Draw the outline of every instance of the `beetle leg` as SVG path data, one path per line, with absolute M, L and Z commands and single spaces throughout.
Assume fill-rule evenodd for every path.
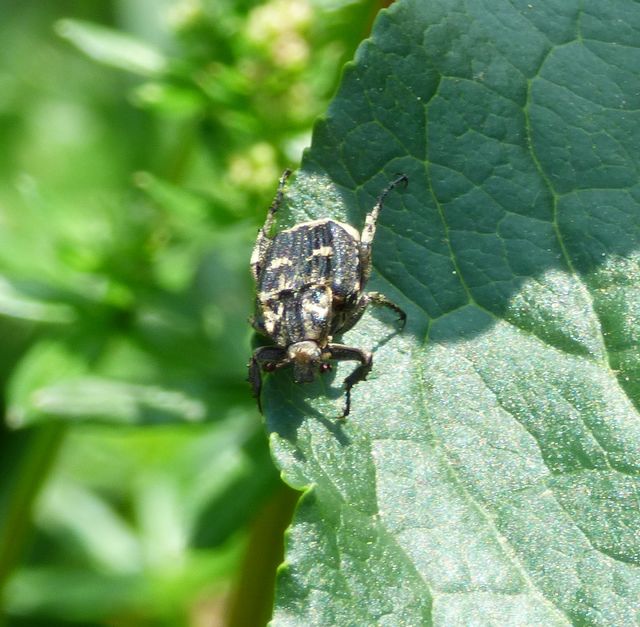
M 248 380 L 252 387 L 252 391 L 253 395 L 256 399 L 258 407 L 260 413 L 262 413 L 261 397 L 262 379 L 260 366 L 254 355 L 248 365 Z
M 390 300 L 384 295 L 378 292 L 369 292 L 365 295 L 368 297 L 368 302 L 380 306 L 385 306 L 397 313 L 401 324 L 401 329 L 405 327 L 407 315 L 400 307 Z
M 268 363 L 273 363 L 279 366 L 286 358 L 286 353 L 285 349 L 275 346 L 270 346 L 266 347 L 260 347 L 255 350 L 248 365 L 248 380 L 252 387 L 253 394 L 257 401 L 259 410 L 262 414 L 261 394 L 262 384 L 262 376 L 261 372 L 264 366 Z
M 261 269 L 261 263 L 269 247 L 271 239 L 269 233 L 275 221 L 275 215 L 281 205 L 284 193 L 284 188 L 287 180 L 292 170 L 286 169 L 281 176 L 276 194 L 268 211 L 266 219 L 264 224 L 259 231 L 253 250 L 250 263 L 253 277 L 257 282 Z
M 402 174 L 388 185 L 379 196 L 375 205 L 369 214 L 367 214 L 365 221 L 365 225 L 361 234 L 360 255 L 362 278 L 361 285 L 364 286 L 370 275 L 371 269 L 371 248 L 373 240 L 375 236 L 377 221 L 385 199 L 389 192 L 401 183 L 408 184 L 408 177 Z
M 351 399 L 351 388 L 358 382 L 365 380 L 372 367 L 372 354 L 364 350 L 339 344 L 328 344 L 327 349 L 331 355 L 331 359 L 341 361 L 350 360 L 359 361 L 360 365 L 344 380 L 345 394 L 345 404 L 343 413 L 339 418 L 343 419 L 350 413 Z

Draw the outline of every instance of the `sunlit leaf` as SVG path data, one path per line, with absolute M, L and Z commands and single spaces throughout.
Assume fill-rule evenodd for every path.
M 400 0 L 378 20 L 372 40 L 362 45 L 325 120 L 318 124 L 303 169 L 289 195 L 290 214 L 281 223 L 333 215 L 359 226 L 381 190 L 398 171 L 409 175 L 409 187 L 391 194 L 382 213 L 374 248 L 374 287 L 408 310 L 408 328 L 398 336 L 388 314 L 369 312 L 344 341 L 375 351 L 373 374 L 354 389 L 352 413 L 344 424 L 336 421 L 342 402 L 340 385 L 348 367 L 315 386 L 294 386 L 286 371 L 270 379 L 264 398 L 275 456 L 288 482 L 306 491 L 291 529 L 276 602 L 274 625 L 632 625 L 640 612 L 640 512 L 637 495 L 640 464 L 639 377 L 640 241 L 638 168 L 640 71 L 638 4 L 629 1 L 537 3 Z

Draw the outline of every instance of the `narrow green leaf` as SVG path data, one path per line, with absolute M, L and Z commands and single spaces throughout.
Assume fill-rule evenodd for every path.
M 66 430 L 60 425 L 48 425 L 20 432 L 10 432 L 3 423 L 0 427 L 0 595 L 3 611 L 5 598 L 4 589 L 7 580 L 26 551 L 32 531 L 31 518 L 33 504 L 57 454 Z
M 361 226 L 377 195 L 397 172 L 409 175 L 409 186 L 390 195 L 381 216 L 374 248 L 374 277 L 369 287 L 384 292 L 409 312 L 407 331 L 396 334 L 392 316 L 371 311 L 343 341 L 375 351 L 373 375 L 354 389 L 352 413 L 344 424 L 336 421 L 342 402 L 341 382 L 350 369 L 342 364 L 336 375 L 310 386 L 294 386 L 287 371 L 269 378 L 264 398 L 274 454 L 289 484 L 306 490 L 289 535 L 286 561 L 280 571 L 274 625 L 636 625 L 640 611 L 640 514 L 638 495 L 640 463 L 639 379 L 640 245 L 640 187 L 638 183 L 640 134 L 640 6 L 629 0 L 532 3 L 400 0 L 379 18 L 372 39 L 361 47 L 327 116 L 318 126 L 280 224 L 331 215 Z
M 0 314 L 20 319 L 54 323 L 69 323 L 75 320 L 76 316 L 74 310 L 66 304 L 50 301 L 45 286 L 14 281 L 0 275 Z
M 94 376 L 68 377 L 60 382 L 32 390 L 27 400 L 27 405 L 12 413 L 23 417 L 19 426 L 33 422 L 54 418 L 65 420 L 88 420 L 129 424 L 150 423 L 163 423 L 183 420 L 188 421 L 200 421 L 205 418 L 206 409 L 203 403 L 180 392 L 166 389 L 156 386 L 133 384 Z
M 13 374 L 8 387 L 7 420 L 13 428 L 22 427 L 53 419 L 68 421 L 96 421 L 128 424 L 149 423 L 162 423 L 176 421 L 201 421 L 206 417 L 205 403 L 178 390 L 171 390 L 158 386 L 130 383 L 118 379 L 89 374 L 95 348 L 90 342 L 74 342 L 69 339 L 44 341 L 35 345 L 23 359 Z
M 154 76 L 159 74 L 165 69 L 167 62 L 161 52 L 147 44 L 142 42 L 127 34 L 81 20 L 65 19 L 57 22 L 56 29 L 59 35 L 66 39 L 84 53 L 95 61 L 137 74 L 145 76 Z
M 15 428 L 24 426 L 33 422 L 37 413 L 34 409 L 34 396 L 37 392 L 69 376 L 73 377 L 82 375 L 89 369 L 89 358 L 86 347 L 83 351 L 77 346 L 71 346 L 64 341 L 54 340 L 42 340 L 34 345 L 22 358 L 17 366 L 13 371 L 7 386 L 6 413 L 7 424 Z
M 85 487 L 63 479 L 50 483 L 39 501 L 36 518 L 39 525 L 52 535 L 57 532 L 72 538 L 85 556 L 103 572 L 122 575 L 129 575 L 141 569 L 143 564 L 142 548 L 132 526 L 102 498 Z

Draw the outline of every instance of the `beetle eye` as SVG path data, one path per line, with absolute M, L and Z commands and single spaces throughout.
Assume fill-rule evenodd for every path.
M 276 369 L 276 365 L 278 365 L 274 362 L 267 362 L 263 364 L 263 370 L 267 372 L 272 372 Z
M 332 370 L 332 365 L 329 363 L 322 363 L 319 368 L 320 373 L 323 373 L 328 372 Z

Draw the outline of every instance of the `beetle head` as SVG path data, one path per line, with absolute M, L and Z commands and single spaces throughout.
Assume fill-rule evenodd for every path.
M 317 343 L 310 340 L 293 343 L 288 349 L 288 360 L 293 364 L 293 378 L 296 383 L 307 383 L 313 381 L 320 365 L 322 353 Z

